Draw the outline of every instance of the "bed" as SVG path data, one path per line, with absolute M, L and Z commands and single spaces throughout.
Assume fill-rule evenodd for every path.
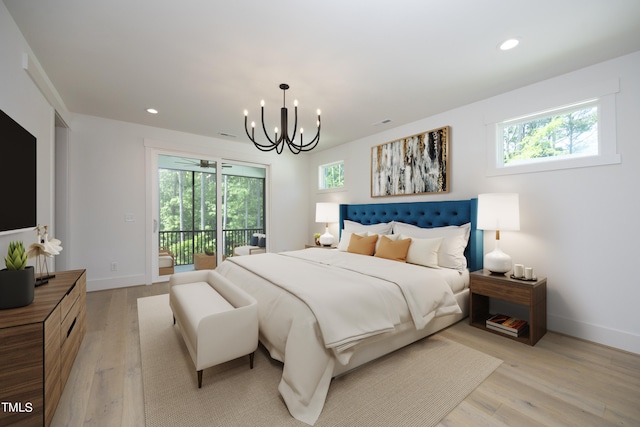
M 258 300 L 260 340 L 272 358 L 283 362 L 283 373 L 278 389 L 290 413 L 299 420 L 313 426 L 322 411 L 331 379 L 456 323 L 468 315 L 469 273 L 482 268 L 483 250 L 482 231 L 476 228 L 477 199 L 433 202 L 340 205 L 340 225 L 341 235 L 339 249 L 331 250 L 317 248 L 248 257 L 231 257 L 216 269 Z M 374 234 L 396 242 L 409 237 L 411 242 L 406 262 L 354 253 L 351 249 L 357 244 L 375 241 L 375 250 L 381 252 L 400 243 L 390 243 Z M 460 248 L 460 235 L 466 241 Z

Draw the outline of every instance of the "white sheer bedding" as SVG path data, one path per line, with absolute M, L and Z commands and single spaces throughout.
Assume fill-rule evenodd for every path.
M 313 425 L 321 413 L 332 376 L 339 366 L 346 364 L 360 346 L 370 341 L 382 339 L 408 327 L 422 329 L 435 318 L 461 313 L 453 293 L 468 287 L 468 272 L 445 269 L 435 269 L 333 250 L 311 248 L 300 251 L 231 258 L 221 264 L 217 270 L 257 299 L 261 340 L 273 358 L 284 362 L 279 390 L 291 414 L 300 421 Z

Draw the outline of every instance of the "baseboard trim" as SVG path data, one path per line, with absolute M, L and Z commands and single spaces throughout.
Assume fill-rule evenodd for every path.
M 104 290 L 143 285 L 148 284 L 147 279 L 145 275 L 136 275 L 134 276 L 128 276 L 109 279 L 103 279 L 87 280 L 87 292 Z
M 605 327 L 560 316 L 548 314 L 548 329 L 559 333 L 605 346 L 636 354 L 640 354 L 640 336 L 629 332 Z

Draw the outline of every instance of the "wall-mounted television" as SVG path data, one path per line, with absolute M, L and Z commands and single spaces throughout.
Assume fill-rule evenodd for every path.
M 29 132 L 0 109 L 0 189 L 0 235 L 29 230 L 35 228 L 37 224 L 37 175 L 36 138 Z

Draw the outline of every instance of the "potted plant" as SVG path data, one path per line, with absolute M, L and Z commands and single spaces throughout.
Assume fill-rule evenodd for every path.
M 211 246 L 208 246 L 204 248 L 204 250 L 205 254 L 209 256 L 213 256 L 215 255 L 215 251 L 214 250 Z
M 28 257 L 24 247 L 23 242 L 11 242 L 8 249 L 8 253 L 5 259 L 6 268 L 0 271 L 0 309 L 6 309 L 20 307 L 28 305 L 33 302 L 35 285 L 34 270 L 33 266 L 26 266 Z
M 320 242 L 319 239 L 321 235 L 320 233 L 315 233 L 314 236 L 314 241 L 315 245 L 320 246 Z

